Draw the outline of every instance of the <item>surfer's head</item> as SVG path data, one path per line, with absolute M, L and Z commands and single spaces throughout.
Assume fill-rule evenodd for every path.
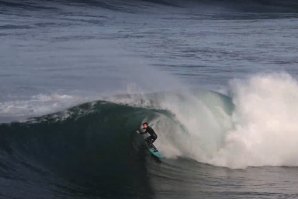
M 144 122 L 143 125 L 143 129 L 146 129 L 148 127 L 148 123 L 146 122 Z

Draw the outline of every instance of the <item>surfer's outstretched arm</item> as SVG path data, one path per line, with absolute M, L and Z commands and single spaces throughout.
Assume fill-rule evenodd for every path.
M 146 134 L 148 132 L 146 131 L 142 132 L 139 133 L 141 134 Z
M 144 132 L 137 130 L 136 132 L 139 134 L 146 134 L 147 132 L 146 131 Z

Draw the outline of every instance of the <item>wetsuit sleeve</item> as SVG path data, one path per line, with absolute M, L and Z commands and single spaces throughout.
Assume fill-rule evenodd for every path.
M 146 129 L 144 132 L 140 131 L 140 134 L 144 134 L 148 133 Z

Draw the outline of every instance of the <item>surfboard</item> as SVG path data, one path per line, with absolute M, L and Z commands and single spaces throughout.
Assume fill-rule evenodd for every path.
M 155 146 L 151 147 L 153 146 L 148 146 L 148 144 L 146 144 L 149 152 L 150 152 L 151 155 L 159 159 L 162 159 L 164 157 L 162 155 Z

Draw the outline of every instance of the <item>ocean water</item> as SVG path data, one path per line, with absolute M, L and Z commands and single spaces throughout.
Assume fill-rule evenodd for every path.
M 298 104 L 298 3 L 294 1 L 262 0 L 251 0 L 247 1 L 233 0 L 220 1 L 216 0 L 68 0 L 0 0 L 0 198 L 15 198 L 91 198 L 203 198 L 220 199 L 246 198 L 298 198 Z M 165 158 L 158 162 L 147 153 L 142 137 L 134 132 L 143 121 L 148 121 L 158 134 L 157 146 Z

